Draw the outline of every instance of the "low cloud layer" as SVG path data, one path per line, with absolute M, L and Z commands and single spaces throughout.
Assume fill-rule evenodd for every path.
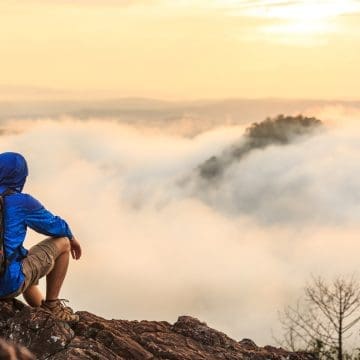
M 353 121 L 347 122 L 346 114 L 338 113 L 331 123 L 325 119 L 326 130 L 303 141 L 282 146 L 274 145 L 252 151 L 239 162 L 233 163 L 216 186 L 209 191 L 184 182 L 199 165 L 215 154 L 221 153 L 244 135 L 244 126 L 231 126 L 212 129 L 189 138 L 100 119 L 86 122 L 72 118 L 55 121 L 51 119 L 18 121 L 12 120 L 6 125 L 11 131 L 1 136 L 0 151 L 19 151 L 28 158 L 30 174 L 25 190 L 35 196 L 51 210 L 67 219 L 85 248 L 82 261 L 71 263 L 70 272 L 62 296 L 69 298 L 76 309 L 86 309 L 111 318 L 176 320 L 178 315 L 189 314 L 197 317 L 237 338 L 250 337 L 260 344 L 273 343 L 270 329 L 276 327 L 278 309 L 297 297 L 311 273 L 329 276 L 339 273 L 352 273 L 358 269 L 360 199 L 359 126 Z M 27 245 L 35 243 L 42 237 L 32 232 Z

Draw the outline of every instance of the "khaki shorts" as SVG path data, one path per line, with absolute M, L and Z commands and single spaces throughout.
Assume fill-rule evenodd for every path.
M 25 276 L 25 280 L 21 287 L 14 293 L 6 297 L 12 298 L 17 296 L 24 292 L 28 287 L 39 284 L 39 279 L 47 275 L 53 268 L 55 263 L 55 259 L 59 256 L 60 252 L 54 243 L 54 238 L 48 238 L 39 243 L 31 248 L 28 253 L 27 257 L 23 259 L 22 264 L 22 269 Z

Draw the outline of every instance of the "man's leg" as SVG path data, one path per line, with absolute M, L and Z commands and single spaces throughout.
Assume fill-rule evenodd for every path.
M 55 260 L 54 266 L 51 271 L 47 274 L 46 281 L 47 285 L 46 294 L 46 299 L 40 303 L 42 307 L 52 312 L 52 313 L 58 320 L 75 322 L 79 320 L 79 315 L 73 313 L 73 310 L 65 305 L 62 301 L 58 299 L 59 294 L 68 269 L 69 259 L 71 248 L 69 238 L 55 238 L 53 240 L 54 244 L 58 251 Z
M 44 299 L 42 294 L 38 286 L 37 285 L 33 285 L 29 287 L 23 292 L 23 296 L 27 303 L 32 307 L 39 307 L 41 304 L 43 299 Z
M 55 318 L 62 321 L 78 321 L 79 317 L 71 308 L 64 305 L 63 301 L 58 299 L 62 284 L 66 275 L 69 261 L 69 257 L 71 249 L 69 238 L 48 238 L 31 248 L 28 255 L 23 261 L 23 271 L 26 279 L 22 291 L 27 302 L 32 306 L 40 306 L 44 309 L 50 311 Z M 36 286 L 39 280 L 43 276 L 47 276 L 47 282 L 46 299 L 44 300 L 40 291 Z
M 28 286 L 25 286 L 25 290 L 23 293 L 24 298 L 29 305 L 35 307 L 40 306 L 44 298 L 40 290 L 37 285 L 39 279 L 43 276 L 47 275 L 47 299 L 55 299 L 58 297 L 64 278 L 66 274 L 68 265 L 70 248 L 70 244 L 68 238 L 49 238 L 30 249 L 28 256 L 25 260 L 23 265 L 24 273 L 26 274 Z
M 53 268 L 46 278 L 46 300 L 53 300 L 58 299 L 59 294 L 68 269 L 69 259 L 71 247 L 70 242 L 68 238 L 55 238 L 53 241 L 59 252 L 58 256 L 55 260 L 55 264 Z

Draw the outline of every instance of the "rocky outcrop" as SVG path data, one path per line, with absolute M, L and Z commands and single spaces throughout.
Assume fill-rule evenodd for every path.
M 35 356 L 32 355 L 27 349 L 23 347 L 10 342 L 7 342 L 1 339 L 0 340 L 0 359 L 7 360 L 35 360 Z
M 269 359 L 278 360 L 315 360 L 311 353 L 290 353 L 279 348 L 269 347 L 259 347 L 249 339 L 245 339 L 239 342 L 232 339 L 220 332 L 210 328 L 204 323 L 189 316 L 180 316 L 174 325 L 164 321 L 141 321 L 107 320 L 85 311 L 78 312 L 80 319 L 78 323 L 70 326 L 66 323 L 57 321 L 50 315 L 40 309 L 31 308 L 18 301 L 0 301 L 0 336 L 8 342 L 0 341 L 0 359 L 32 359 L 31 355 L 23 348 L 26 347 L 35 355 L 36 359 L 63 360 L 82 359 L 117 360 L 145 360 L 149 359 L 160 360 L 261 360 Z

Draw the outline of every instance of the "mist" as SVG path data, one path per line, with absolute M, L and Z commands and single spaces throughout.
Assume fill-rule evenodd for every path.
M 101 117 L 83 120 L 70 115 L 55 119 L 51 118 L 18 120 L 14 118 L 3 123 L 0 151 L 19 151 L 28 159 L 30 174 L 24 191 L 32 194 L 50 210 L 66 219 L 83 247 L 83 257 L 79 262 L 72 261 L 62 296 L 69 299 L 76 310 L 87 310 L 109 318 L 175 320 L 180 315 L 187 314 L 195 316 L 235 338 L 251 338 L 260 345 L 274 342 L 270 333 L 277 325 L 277 310 L 297 298 L 312 273 L 331 277 L 336 274 L 351 273 L 358 271 L 360 195 L 360 145 L 356 111 L 341 111 L 323 107 L 311 110 L 311 116 L 319 117 L 323 122 L 324 131 L 284 145 L 276 144 L 254 149 L 239 161 L 233 162 L 212 188 L 201 188 L 193 175 L 198 167 L 215 154 L 221 154 L 233 144 L 242 139 L 250 123 L 245 119 L 235 124 L 215 125 L 187 136 L 180 130 L 169 133 L 144 124 L 133 125 Z M 29 231 L 26 247 L 42 239 L 41 235 Z

